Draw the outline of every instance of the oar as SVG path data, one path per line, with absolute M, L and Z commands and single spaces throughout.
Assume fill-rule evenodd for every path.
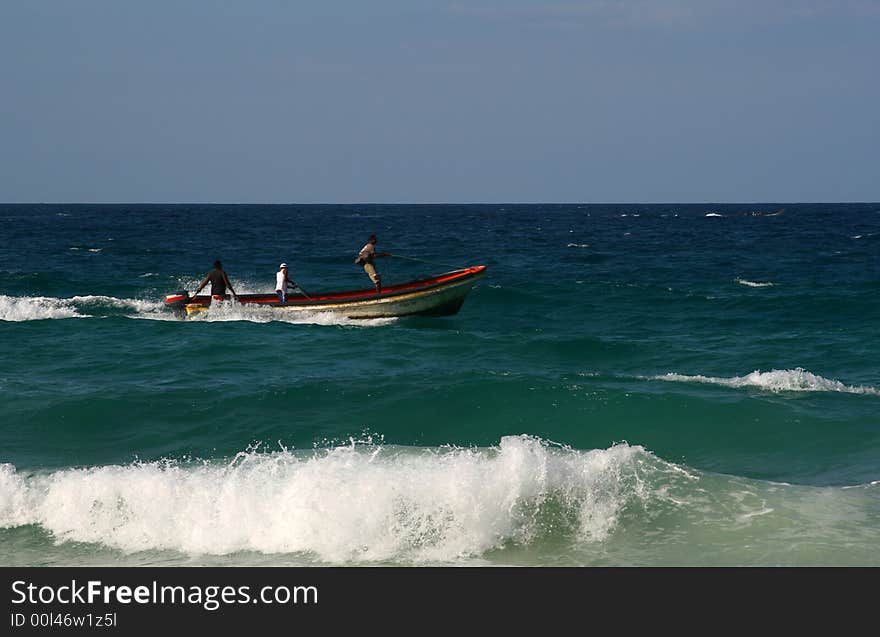
M 299 290 L 307 299 L 312 300 L 312 298 L 308 295 L 304 289 L 303 289 L 295 282 L 288 280 L 288 285 L 292 287 L 293 290 Z

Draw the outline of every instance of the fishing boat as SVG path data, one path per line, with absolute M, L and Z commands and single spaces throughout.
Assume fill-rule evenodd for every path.
M 486 266 L 478 265 L 452 271 L 422 279 L 385 287 L 378 293 L 373 289 L 337 292 L 289 294 L 287 302 L 281 302 L 276 293 L 243 294 L 235 296 L 235 301 L 245 307 L 269 308 L 281 312 L 296 312 L 307 313 L 330 312 L 354 319 L 412 316 L 447 316 L 456 314 L 476 281 L 485 274 Z M 165 296 L 165 305 L 182 318 L 208 311 L 212 302 L 212 295 L 201 295 L 190 297 L 188 291 L 181 291 Z

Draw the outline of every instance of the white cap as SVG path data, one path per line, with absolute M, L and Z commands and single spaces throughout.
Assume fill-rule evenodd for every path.
M 282 269 L 287 267 L 287 264 L 285 263 L 281 263 L 279 267 L 279 269 Z

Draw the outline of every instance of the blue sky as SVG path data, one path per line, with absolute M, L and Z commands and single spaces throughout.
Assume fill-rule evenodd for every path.
M 0 202 L 731 202 L 879 201 L 880 194 L 880 0 L 580 0 L 541 2 L 532 0 L 214 1 L 202 0 L 2 0 L 0 12 Z

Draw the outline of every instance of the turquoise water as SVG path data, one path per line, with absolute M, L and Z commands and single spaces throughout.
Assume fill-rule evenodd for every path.
M 6 565 L 71 564 L 514 565 L 880 565 L 880 204 L 771 204 L 345 206 L 65 205 L 0 205 L 0 562 Z M 379 235 L 378 249 L 401 255 L 376 262 L 388 284 L 473 264 L 489 267 L 455 317 L 357 320 L 328 316 L 285 316 L 238 306 L 216 307 L 199 319 L 177 320 L 161 306 L 165 293 L 194 288 L 219 258 L 239 293 L 272 291 L 278 262 L 289 262 L 291 275 L 307 292 L 370 287 L 353 258 L 371 232 Z

